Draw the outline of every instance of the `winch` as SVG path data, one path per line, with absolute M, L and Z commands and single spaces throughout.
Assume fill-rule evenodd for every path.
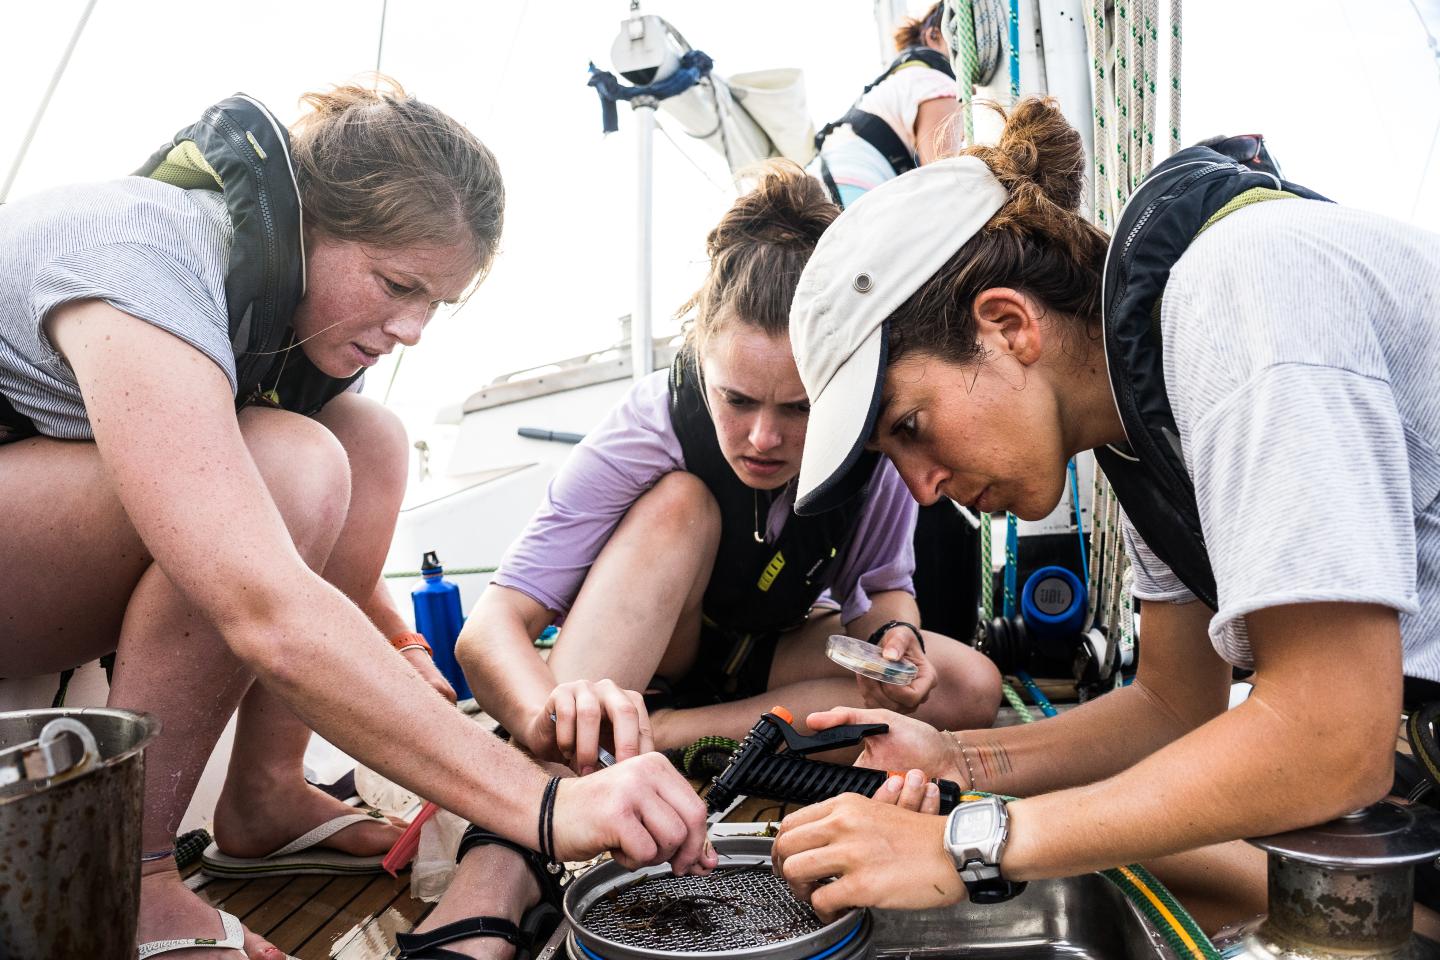
M 1440 856 L 1440 814 L 1421 805 L 1403 806 L 1391 801 L 1383 801 L 1327 823 L 1250 841 L 1268 853 L 1268 917 L 1244 939 L 1242 951 L 1225 955 L 1257 960 L 1416 960 L 1440 956 L 1434 945 L 1412 935 L 1414 865 Z

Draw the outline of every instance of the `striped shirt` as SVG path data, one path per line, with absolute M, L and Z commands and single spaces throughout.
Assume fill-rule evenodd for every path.
M 1289 604 L 1338 601 L 1380 604 L 1399 611 L 1406 675 L 1440 681 L 1440 235 L 1368 213 L 1314 201 L 1290 199 L 1260 203 L 1232 214 L 1198 238 L 1176 264 L 1163 298 L 1164 374 L 1216 579 L 1219 609 L 1209 626 L 1213 646 L 1231 664 L 1249 668 L 1255 663 L 1244 620 L 1250 611 Z M 1182 602 L 1194 598 L 1126 524 L 1138 598 Z
M 80 390 L 68 363 L 52 347 L 42 328 L 47 314 L 62 303 L 97 298 L 171 333 L 205 354 L 221 367 L 235 390 L 235 362 L 228 331 L 225 280 L 232 232 L 222 196 L 211 191 L 187 191 L 149 179 L 130 177 L 119 180 L 57 188 L 0 206 L 0 348 L 0 391 L 19 412 L 32 420 L 42 435 L 65 439 L 93 439 Z M 0 426 L 0 444 L 5 441 L 5 428 Z

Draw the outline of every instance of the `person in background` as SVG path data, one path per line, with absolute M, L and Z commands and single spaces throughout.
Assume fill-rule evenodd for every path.
M 799 486 L 798 510 L 825 510 L 827 482 L 853 448 L 884 451 L 921 503 L 946 496 L 986 513 L 1007 510 L 1030 520 L 1048 515 L 1064 492 L 1067 459 L 1093 449 L 1126 512 L 1125 538 L 1144 615 L 1136 681 L 1043 723 L 952 735 L 892 713 L 840 709 L 809 718 L 813 726 L 886 719 L 890 732 L 868 741 L 863 762 L 891 769 L 917 768 L 999 796 L 960 804 L 949 820 L 880 806 L 851 795 L 787 817 L 775 847 L 786 878 L 823 913 L 856 906 L 915 908 L 1014 893 L 1016 883 L 1147 861 L 1209 931 L 1265 909 L 1264 853 L 1234 840 L 1318 824 L 1379 800 L 1392 785 L 1398 717 L 1440 694 L 1440 281 L 1440 235 L 1327 201 L 1275 175 L 1254 137 L 1191 147 L 1164 162 L 1139 189 L 1111 238 L 1081 215 L 1086 161 L 1081 140 L 1052 102 L 1030 99 L 1012 108 L 997 146 L 974 147 L 879 188 L 827 230 L 799 285 L 790 324 L 799 369 L 813 401 Z M 1228 710 L 1233 666 L 1254 671 L 1249 699 Z M 857 295 L 849 279 L 864 274 L 883 296 Z
M 1000 697 L 998 672 L 986 658 L 953 639 L 922 631 L 912 590 L 914 506 L 886 458 L 865 453 L 846 466 L 834 510 L 799 520 L 791 512 L 809 406 L 794 365 L 787 328 L 793 285 L 815 244 L 838 212 L 818 183 L 791 162 L 768 163 L 709 236 L 710 273 L 696 296 L 685 345 L 673 365 L 646 378 L 573 450 L 521 537 L 511 546 L 460 635 L 456 651 L 481 705 L 535 756 L 591 772 L 603 741 L 622 759 L 652 749 L 683 748 L 707 734 L 739 738 L 777 701 L 799 714 L 839 704 L 887 705 L 953 728 L 993 723 Z M 890 660 L 909 659 L 919 670 L 909 685 L 895 686 L 857 677 L 826 658 L 826 640 L 837 632 L 874 640 Z M 548 625 L 563 618 L 563 628 L 546 661 L 531 642 Z
M 807 168 L 825 184 L 834 201 L 844 208 L 879 184 L 935 159 L 951 146 L 959 104 L 948 47 L 940 29 L 944 3 L 936 1 L 922 17 L 904 21 L 893 35 L 898 56 L 866 90 L 843 117 L 824 128 L 816 137 L 818 155 Z
M 7 509 L 0 539 L 0 664 L 7 676 L 40 676 L 116 653 L 109 704 L 157 716 L 163 730 L 147 751 L 138 938 L 141 956 L 178 949 L 196 960 L 278 957 L 280 952 L 186 888 L 172 858 L 175 831 L 220 733 L 239 707 L 234 753 L 215 817 L 216 852 L 251 874 L 378 861 L 399 833 L 395 825 L 360 814 L 304 782 L 301 759 L 312 728 L 366 765 L 518 845 L 577 860 L 611 849 L 631 863 L 672 860 L 679 871 L 708 870 L 703 803 L 660 756 L 638 757 L 592 778 L 561 783 L 455 710 L 424 655 L 385 598 L 379 578 L 405 483 L 405 434 L 395 415 L 350 390 L 360 372 L 399 345 L 415 345 L 440 304 L 458 302 L 485 275 L 500 243 L 504 194 L 498 165 L 489 150 L 454 119 L 398 88 L 343 87 L 303 98 L 310 108 L 289 137 L 264 107 L 243 96 L 225 100 L 133 177 L 50 190 L 0 206 L 0 486 Z

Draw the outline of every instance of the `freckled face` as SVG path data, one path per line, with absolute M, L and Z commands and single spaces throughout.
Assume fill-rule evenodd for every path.
M 810 407 L 795 365 L 788 336 L 774 337 L 738 321 L 727 324 L 706 341 L 701 362 L 707 396 L 721 451 L 742 482 L 754 489 L 777 490 L 798 475 Z
M 478 271 L 470 249 L 459 246 L 433 246 L 387 249 L 311 234 L 307 239 L 307 291 L 295 313 L 293 324 L 306 356 L 323 372 L 335 378 L 349 377 L 401 344 L 408 346 L 418 343 L 423 329 L 440 303 L 458 301 Z
M 1025 520 L 1040 520 L 1054 509 L 1064 491 L 1066 457 L 1056 396 L 1045 378 L 1003 356 L 961 366 L 923 353 L 902 358 L 888 368 L 881 412 L 872 444 L 891 459 L 917 501 L 927 505 L 946 495 L 961 504 L 987 512 L 1012 511 Z

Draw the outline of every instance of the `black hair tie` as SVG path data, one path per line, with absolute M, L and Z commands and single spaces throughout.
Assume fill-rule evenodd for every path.
M 538 827 L 539 851 L 544 858 L 555 861 L 554 832 L 554 805 L 559 783 L 561 778 L 557 776 L 550 779 L 545 788 L 540 806 Z
M 880 626 L 868 637 L 866 642 L 878 646 L 886 633 L 891 629 L 897 627 L 904 627 L 910 630 L 915 636 L 922 652 L 925 653 L 925 645 L 923 637 L 919 629 L 914 625 L 905 621 L 897 620 L 890 620 Z

